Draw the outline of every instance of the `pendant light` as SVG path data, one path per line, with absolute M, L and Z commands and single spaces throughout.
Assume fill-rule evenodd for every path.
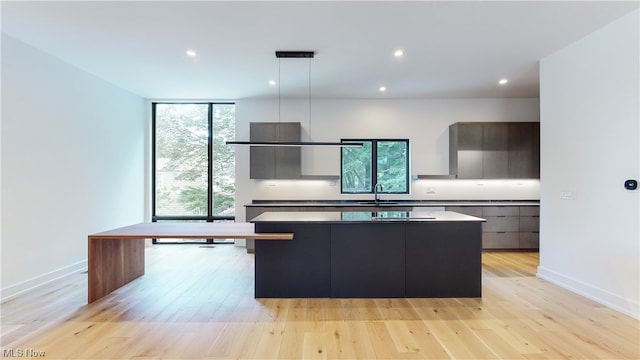
M 329 147 L 361 147 L 365 144 L 361 142 L 316 142 L 310 141 L 311 135 L 311 66 L 310 59 L 314 58 L 315 52 L 313 51 L 276 51 L 275 54 L 278 59 L 285 58 L 309 58 L 309 89 L 308 93 L 309 109 L 309 127 L 308 131 L 309 137 L 309 141 L 235 141 L 226 141 L 226 145 L 269 146 L 281 147 L 285 146 L 290 147 L 322 146 Z M 278 81 L 278 120 L 280 123 L 280 108 L 281 104 L 280 85 L 280 81 Z M 280 78 L 280 62 L 278 70 Z

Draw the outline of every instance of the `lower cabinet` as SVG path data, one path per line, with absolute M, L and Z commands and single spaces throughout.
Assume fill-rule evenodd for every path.
M 372 226 L 368 224 L 350 224 L 346 225 L 334 224 L 331 229 L 331 298 L 342 298 L 365 297 L 369 298 L 392 297 L 405 297 L 405 262 L 404 225 L 398 224 L 376 224 Z
M 530 206 L 528 207 L 520 207 L 519 238 L 519 246 L 523 249 L 539 249 L 539 206 Z
M 255 298 L 397 298 L 408 297 L 431 298 L 462 297 L 480 297 L 482 289 L 481 282 L 482 265 L 481 222 L 404 222 L 400 223 L 366 222 L 359 223 L 321 222 L 256 222 L 256 232 L 291 232 L 295 233 L 293 241 L 257 241 L 255 249 Z
M 330 226 L 318 223 L 260 223 L 258 232 L 293 232 L 295 237 L 294 241 L 257 241 L 256 249 L 260 254 L 255 256 L 255 298 L 319 298 L 328 297 L 331 291 L 331 248 L 329 240 L 331 236 Z
M 481 295 L 481 273 L 477 269 L 481 268 L 481 257 L 480 226 L 476 223 L 457 223 L 453 229 L 449 224 L 435 223 L 427 227 L 416 224 L 406 224 L 406 297 L 472 297 Z
M 487 220 L 482 227 L 483 249 L 539 249 L 539 206 L 457 206 L 455 207 L 446 207 L 446 210 L 483 218 Z

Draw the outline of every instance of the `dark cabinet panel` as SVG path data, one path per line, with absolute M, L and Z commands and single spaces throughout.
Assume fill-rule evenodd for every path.
M 477 297 L 481 296 L 481 266 L 481 228 L 480 223 L 458 223 L 454 228 L 449 224 L 441 224 L 435 223 L 428 226 L 422 226 L 418 224 L 406 224 L 406 297 Z
M 519 217 L 493 216 L 483 216 L 488 221 L 484 224 L 483 231 L 486 232 L 519 232 Z
M 358 297 L 405 297 L 405 249 L 404 226 L 400 224 L 377 224 L 373 225 L 366 224 L 333 224 L 331 232 L 331 297 L 339 298 Z
M 458 127 L 458 150 L 477 150 L 483 147 L 484 140 L 483 127 L 482 123 L 465 123 Z
M 255 241 L 255 298 L 304 298 L 327 297 L 331 290 L 331 252 L 330 239 L 331 233 L 329 224 L 289 223 L 256 223 L 256 232 L 294 232 L 294 240 L 288 241 Z
M 482 216 L 519 216 L 519 206 L 486 206 L 482 208 Z
M 483 150 L 462 150 L 458 152 L 457 160 L 458 166 L 456 174 L 458 178 L 465 179 L 472 179 L 483 178 L 484 162 Z
M 482 234 L 483 238 L 483 249 L 520 249 L 520 232 L 486 232 Z
M 521 232 L 520 234 L 519 243 L 519 247 L 522 249 L 538 249 L 539 247 L 539 232 Z
M 537 216 L 521 216 L 520 219 L 519 230 L 523 232 L 535 232 L 539 231 L 539 217 Z
M 520 206 L 519 209 L 519 215 L 522 216 L 539 216 L 540 214 L 540 207 L 538 206 Z
M 523 122 L 504 122 L 484 123 L 457 123 L 450 126 L 449 138 L 450 142 L 450 174 L 457 175 L 458 178 L 466 179 L 539 178 L 539 123 Z
M 509 128 L 508 141 L 509 151 L 508 164 L 509 178 L 539 178 L 539 123 L 522 123 L 520 124 L 511 124 Z
M 250 178 L 255 179 L 299 179 L 301 175 L 301 149 L 298 147 L 277 147 L 251 146 L 250 151 Z M 286 123 L 250 123 L 250 141 L 300 141 L 301 135 L 301 124 L 288 122 Z

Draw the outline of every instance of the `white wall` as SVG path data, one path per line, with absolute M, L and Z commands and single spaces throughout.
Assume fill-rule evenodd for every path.
M 2 62 L 1 205 L 2 299 L 67 273 L 86 267 L 88 234 L 144 220 L 145 140 L 145 103 L 143 99 L 108 83 L 2 33 Z
M 312 99 L 310 122 L 308 99 L 298 100 L 282 100 L 280 106 L 280 121 L 301 121 L 304 129 L 303 140 L 309 140 L 309 132 L 311 128 L 310 141 L 338 141 L 342 138 L 410 138 L 411 174 L 448 174 L 448 142 L 448 126 L 456 122 L 505 121 L 539 121 L 539 99 L 414 99 L 392 100 L 346 99 Z M 340 195 L 340 181 L 291 181 L 249 180 L 249 147 L 236 147 L 236 202 L 238 220 L 244 220 L 244 205 L 255 199 L 287 200 L 302 199 L 355 199 L 370 198 L 370 195 Z M 539 198 L 539 180 L 491 180 L 475 181 L 453 180 L 419 180 L 411 182 L 411 194 L 393 198 L 435 200 L 458 199 L 470 200 L 499 199 L 523 200 Z M 278 100 L 244 100 L 236 102 L 236 139 L 249 139 L 249 122 L 278 122 Z M 304 148 L 303 153 L 303 174 L 308 175 L 340 175 L 340 150 L 336 148 Z
M 541 85 L 541 235 L 539 276 L 639 319 L 640 279 L 640 208 L 639 191 L 628 191 L 623 188 L 624 179 L 639 179 L 640 144 L 639 41 L 639 11 L 635 11 L 542 60 L 540 69 Z

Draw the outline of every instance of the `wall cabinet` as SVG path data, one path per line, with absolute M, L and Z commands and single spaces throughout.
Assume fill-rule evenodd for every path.
M 539 206 L 494 206 L 472 207 L 458 206 L 460 207 L 446 207 L 446 210 L 483 218 L 487 220 L 482 226 L 483 249 L 539 249 Z
M 250 179 L 299 179 L 301 176 L 301 151 L 300 147 L 278 147 L 250 146 Z M 250 141 L 300 141 L 301 137 L 301 123 L 285 122 L 287 123 L 250 123 Z
M 539 178 L 539 123 L 529 122 L 509 122 L 483 123 L 477 122 L 475 123 L 456 123 L 451 125 L 449 129 L 449 140 L 450 174 L 455 175 L 461 179 L 494 179 L 517 178 Z

